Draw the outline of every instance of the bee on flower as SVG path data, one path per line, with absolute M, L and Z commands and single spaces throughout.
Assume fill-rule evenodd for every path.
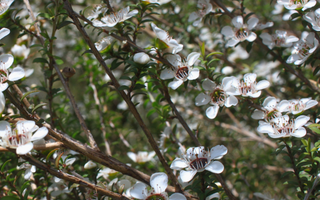
M 182 61 L 180 56 L 176 54 L 166 56 L 167 60 L 171 63 L 174 68 L 172 69 L 165 69 L 161 72 L 160 77 L 163 80 L 174 78 L 176 78 L 171 82 L 170 82 L 168 86 L 175 90 L 176 89 L 185 81 L 188 80 L 194 80 L 198 78 L 200 72 L 198 68 L 192 68 L 193 64 L 197 61 L 200 56 L 200 53 L 193 52 L 188 55 L 186 60 Z

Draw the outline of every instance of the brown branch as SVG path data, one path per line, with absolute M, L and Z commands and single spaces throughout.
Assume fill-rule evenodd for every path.
M 143 121 L 139 113 L 134 105 L 130 99 L 127 95 L 123 90 L 119 90 L 120 85 L 109 68 L 108 68 L 99 52 L 97 50 L 95 46 L 84 29 L 77 16 L 78 16 L 73 10 L 68 0 L 64 0 L 64 7 L 67 11 L 69 16 L 73 21 L 77 28 L 80 32 L 92 51 L 95 56 L 99 62 L 111 79 L 114 86 L 118 91 L 127 104 L 131 112 L 134 116 L 147 137 L 150 144 L 156 153 L 159 159 L 168 175 L 168 176 L 175 186 L 178 192 L 183 192 L 183 191 L 176 178 L 160 151 L 157 144 L 149 130 Z M 122 41 L 125 41 L 131 45 L 137 47 L 134 43 L 114 34 L 110 34 L 114 37 Z M 138 49 L 142 49 L 139 46 Z M 140 51 L 144 51 L 143 49 Z
M 83 179 L 71 175 L 66 173 L 61 170 L 56 170 L 46 164 L 43 163 L 39 161 L 31 156 L 25 155 L 27 156 L 22 156 L 24 159 L 30 162 L 30 164 L 35 165 L 36 167 L 41 169 L 55 176 L 64 180 L 79 184 L 80 186 L 90 188 L 93 190 L 94 190 L 103 195 L 106 195 L 113 198 L 114 199 L 126 199 L 130 200 L 128 198 L 124 196 L 110 191 L 95 185 Z
M 33 149 L 38 150 L 47 150 L 59 148 L 64 148 L 64 147 L 63 143 L 59 142 L 54 142 L 56 143 L 50 143 L 38 145 L 34 145 L 33 148 Z M 2 147 L 0 147 L 0 151 L 2 152 L 6 152 L 10 151 L 9 149 Z

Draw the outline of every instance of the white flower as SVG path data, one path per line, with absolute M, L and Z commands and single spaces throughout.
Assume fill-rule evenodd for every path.
M 305 110 L 306 110 L 314 106 L 318 105 L 318 102 L 315 100 L 310 99 L 312 98 L 302 98 L 304 99 L 294 100 L 289 100 L 288 111 L 295 115 L 296 114 L 298 114 Z
M 97 164 L 93 162 L 91 160 L 89 161 L 84 165 L 84 169 L 88 169 L 86 170 L 91 169 L 92 169 L 96 167 L 97 165 Z
M 10 30 L 6 28 L 1 28 L 0 31 L 0 40 L 6 36 L 10 33 Z
M 187 182 L 191 181 L 197 172 L 201 172 L 205 170 L 218 174 L 221 173 L 224 169 L 224 167 L 222 163 L 218 161 L 211 161 L 214 159 L 219 159 L 223 157 L 227 152 L 227 148 L 225 146 L 221 145 L 217 145 L 217 146 L 211 148 L 210 152 L 206 151 L 203 146 L 197 147 L 192 147 L 187 150 L 186 154 L 182 155 L 182 158 L 176 158 L 172 163 L 170 167 L 171 168 L 177 170 L 181 170 L 180 175 L 181 179 L 183 182 Z M 187 171 L 183 170 L 186 167 Z
M 110 36 L 106 36 L 108 37 L 105 37 L 101 39 L 97 42 L 94 44 L 96 48 L 98 51 L 102 51 L 106 50 L 106 49 L 114 40 L 114 38 Z
M 316 4 L 317 3 L 316 0 L 277 0 L 277 3 L 281 5 L 284 5 L 285 8 L 289 10 L 299 9 L 302 8 L 302 11 L 306 10 L 306 9 L 314 7 Z
M 132 17 L 138 13 L 138 10 L 134 10 L 130 11 L 130 7 L 129 6 L 127 7 L 122 9 L 117 12 L 112 13 L 109 15 L 107 15 L 100 18 L 102 19 L 96 19 L 92 20 L 93 26 L 98 27 L 113 27 L 117 24 L 126 20 Z
M 13 64 L 13 60 L 14 60 L 13 56 L 9 54 L 2 54 L 4 55 L 0 55 L 0 90 L 1 92 L 7 89 L 8 87 L 8 85 L 7 80 L 11 81 L 15 81 L 20 79 L 24 77 L 25 75 L 24 69 L 21 67 L 17 67 L 12 70 L 11 73 L 9 73 L 8 68 Z
M 42 139 L 43 138 L 47 135 L 48 131 L 49 130 L 45 127 L 41 127 L 40 129 L 37 125 L 36 126 L 34 121 L 27 120 L 23 121 L 18 121 L 16 124 L 16 128 L 12 131 L 9 123 L 5 121 L 0 121 L 0 135 L 4 141 L 7 147 L 11 148 L 16 149 L 16 153 L 22 155 L 26 154 L 32 150 L 33 148 L 33 141 L 35 142 Z M 32 133 L 35 132 L 34 134 Z
M 23 57 L 25 59 L 27 58 L 30 52 L 30 49 L 28 48 L 24 45 L 20 46 L 15 44 L 11 49 L 12 54 L 17 57 Z
M 307 13 L 302 17 L 311 24 L 313 29 L 316 31 L 320 31 L 320 8 L 316 9 L 318 10 L 312 11 L 311 11 Z
M 6 101 L 3 93 L 1 91 L 0 93 L 0 115 L 1 115 L 5 107 L 5 103 Z
M 238 101 L 236 97 L 232 95 L 228 95 L 228 90 L 233 89 L 231 86 L 233 79 L 237 79 L 234 77 L 225 77 L 222 81 L 221 85 L 217 86 L 214 82 L 206 78 L 202 84 L 203 89 L 209 92 L 207 93 L 209 94 L 201 93 L 196 97 L 195 101 L 195 105 L 198 106 L 205 105 L 209 103 L 210 101 L 213 106 L 208 107 L 207 111 L 206 109 L 206 114 L 208 118 L 213 119 L 215 118 L 219 110 L 219 105 L 220 107 L 224 106 L 229 107 L 237 105 Z
M 289 105 L 289 102 L 286 100 L 284 100 L 279 103 L 278 104 L 278 100 L 274 97 L 267 97 L 264 101 L 262 105 L 263 107 L 263 111 L 261 110 L 255 109 L 252 115 L 252 118 L 255 119 L 265 119 L 266 121 L 270 121 L 273 119 L 281 116 L 281 112 L 285 112 L 287 109 Z
M 288 137 L 292 136 L 300 138 L 306 135 L 306 130 L 303 126 L 307 123 L 310 118 L 310 117 L 302 115 L 298 117 L 295 120 L 291 119 L 291 121 L 288 115 L 285 115 L 280 117 L 272 119 L 270 123 L 268 123 L 263 121 L 259 121 L 259 126 L 256 130 L 261 133 L 266 133 L 271 137 L 273 138 Z
M 252 73 L 247 73 L 249 74 L 245 74 L 243 78 L 243 81 L 239 81 L 238 79 L 233 79 L 232 86 L 233 87 L 235 92 L 231 92 L 231 90 L 230 89 L 229 95 L 236 95 L 249 96 L 253 98 L 256 98 L 260 96 L 261 95 L 261 91 L 259 91 L 266 88 L 270 85 L 269 81 L 265 80 L 259 81 L 257 84 L 256 79 L 256 74 Z
M 152 160 L 155 155 L 155 152 L 154 151 L 150 152 L 144 151 L 139 151 L 138 154 L 136 154 L 132 152 L 128 152 L 127 154 L 130 159 L 137 163 L 144 163 Z
M 166 199 L 173 200 L 186 200 L 185 196 L 179 193 L 176 193 L 172 194 L 168 199 L 168 195 L 165 191 L 168 185 L 168 178 L 166 174 L 162 172 L 158 172 L 151 175 L 150 180 L 150 186 L 152 187 L 150 191 L 147 190 L 147 185 L 143 183 L 139 182 L 135 184 L 132 188 L 129 189 L 130 195 L 132 197 L 136 199 L 146 200 L 153 199 L 157 199 L 168 200 Z
M 110 175 L 114 175 L 114 174 L 118 173 L 118 172 L 112 169 L 108 168 L 103 168 L 105 169 L 100 170 L 97 176 L 97 178 L 101 177 L 101 176 L 105 179 L 107 180 Z
M 134 62 L 141 64 L 147 64 L 150 60 L 150 59 L 149 55 L 143 52 L 138 52 L 140 53 L 136 53 L 133 57 Z
M 34 173 L 36 172 L 36 167 L 33 165 L 28 164 L 30 163 L 24 163 L 16 168 L 19 170 L 20 169 L 25 169 L 24 179 L 27 180 L 31 179 L 30 178 L 33 174 Z
M 260 36 L 262 39 L 263 44 L 267 45 L 271 50 L 274 46 L 279 47 L 291 47 L 293 43 L 299 41 L 299 38 L 298 38 L 294 36 L 287 36 L 287 32 L 285 31 L 281 31 L 277 30 L 276 29 L 275 34 L 270 35 L 269 33 L 262 33 Z
M 183 45 L 178 43 L 175 39 L 172 39 L 167 32 L 159 28 L 153 23 L 151 23 L 151 26 L 157 37 L 159 39 L 164 42 L 167 46 L 169 52 L 173 54 L 175 54 L 179 52 L 183 49 Z
M 0 0 L 0 15 L 4 14 L 6 12 L 10 6 L 14 1 L 15 0 Z
M 198 26 L 200 23 L 203 17 L 212 11 L 212 4 L 208 1 L 210 0 L 198 0 L 197 6 L 199 9 L 198 11 L 194 12 L 193 12 L 189 15 L 188 22 L 193 22 L 193 26 Z
M 296 42 L 293 48 L 292 55 L 290 55 L 286 62 L 289 63 L 293 63 L 296 65 L 300 65 L 304 63 L 307 59 L 317 48 L 319 43 L 317 39 L 315 37 L 315 33 L 311 32 L 313 33 L 309 33 L 307 37 L 302 36 L 300 41 Z
M 188 79 L 189 80 L 194 80 L 198 78 L 200 72 L 198 68 L 193 68 L 192 66 L 198 59 L 200 55 L 200 53 L 199 53 L 194 52 L 189 54 L 186 60 L 187 61 L 181 61 L 181 57 L 179 55 L 175 54 L 166 56 L 167 60 L 173 65 L 174 69 L 165 69 L 161 72 L 160 77 L 163 80 L 170 79 L 175 77 L 174 81 L 170 82 L 168 86 L 175 90 L 176 89 L 185 81 Z
M 232 19 L 232 23 L 235 27 L 235 29 L 233 29 L 229 26 L 226 26 L 222 28 L 221 33 L 226 37 L 229 39 L 226 45 L 226 47 L 233 47 L 240 42 L 246 40 L 250 42 L 254 41 L 256 39 L 256 35 L 254 32 L 250 31 L 255 28 L 255 27 L 258 23 L 259 20 L 258 19 L 254 17 L 249 19 L 248 21 L 248 25 L 244 24 L 243 21 L 243 17 L 241 16 L 237 16 Z

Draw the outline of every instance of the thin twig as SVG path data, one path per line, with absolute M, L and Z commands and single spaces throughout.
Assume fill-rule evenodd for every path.
M 64 7 L 67 11 L 70 18 L 71 18 L 78 29 L 89 46 L 95 56 L 101 65 L 109 76 L 112 81 L 114 86 L 118 91 L 127 104 L 131 112 L 134 116 L 147 137 L 150 145 L 151 145 L 163 166 L 168 175 L 168 176 L 175 186 L 178 192 L 182 192 L 183 191 L 175 176 L 160 151 L 156 142 L 153 137 L 151 133 L 143 121 L 140 115 L 135 106 L 127 95 L 123 90 L 119 90 L 120 85 L 109 68 L 108 68 L 99 52 L 97 50 L 94 44 L 91 40 L 80 22 L 77 17 L 78 16 L 73 10 L 69 2 L 70 1 L 64 0 Z M 131 45 L 137 46 L 130 41 L 128 41 L 114 34 L 112 34 L 113 37 L 117 37 L 124 41 L 126 41 Z

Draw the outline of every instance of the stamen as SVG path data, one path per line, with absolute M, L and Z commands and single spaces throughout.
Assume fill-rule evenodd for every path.
M 186 79 L 184 78 L 188 77 L 189 73 L 189 68 L 186 66 L 182 67 L 180 67 L 177 71 L 175 76 L 177 77 L 175 78 L 182 79 Z

